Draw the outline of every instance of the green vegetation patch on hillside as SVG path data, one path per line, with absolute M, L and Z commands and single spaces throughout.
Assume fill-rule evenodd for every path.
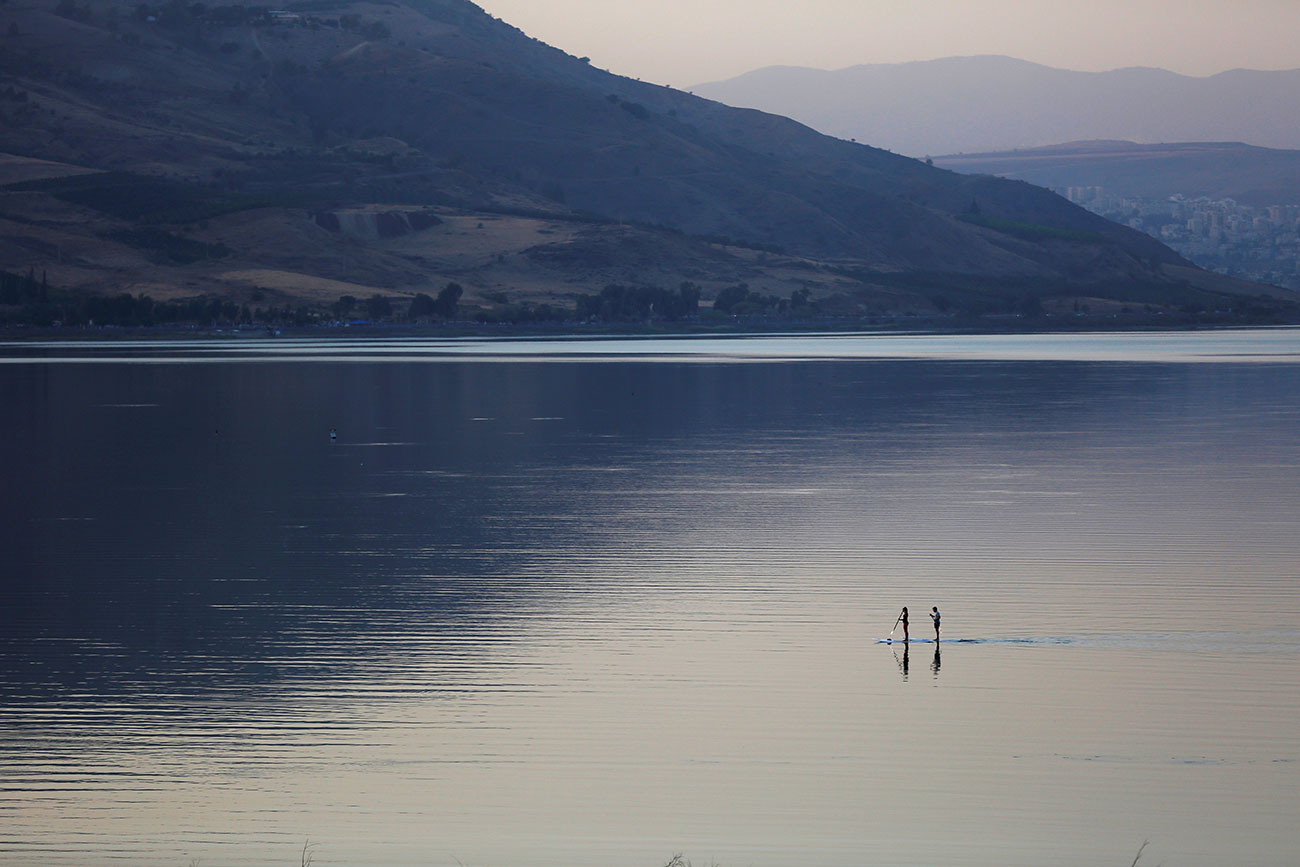
M 147 224 L 192 222 L 261 207 L 295 207 L 307 202 L 309 198 L 291 193 L 229 195 L 195 184 L 122 172 L 104 173 L 47 179 L 11 185 L 8 189 L 40 191 L 66 202 L 89 208 L 122 219 Z
M 232 251 L 222 243 L 210 244 L 179 236 L 154 227 L 142 227 L 106 233 L 106 237 L 139 249 L 149 251 L 157 256 L 179 264 L 187 264 L 206 259 L 227 257 Z
M 1036 224 L 1027 223 L 979 214 L 970 213 L 957 216 L 961 221 L 980 226 L 1030 241 L 1060 240 L 1084 243 L 1108 243 L 1108 239 L 1100 233 L 1083 230 L 1066 229 Z

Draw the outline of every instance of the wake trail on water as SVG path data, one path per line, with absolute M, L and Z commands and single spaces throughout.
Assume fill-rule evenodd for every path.
M 1274 652 L 1289 651 L 1300 653 L 1300 632 L 1284 632 L 1248 634 L 1219 632 L 1201 633 L 1116 634 L 941 638 L 937 643 L 944 645 L 990 645 L 1042 647 L 1057 646 L 1178 651 L 1203 651 L 1208 646 L 1220 645 L 1234 651 Z M 917 638 L 906 641 L 900 638 L 878 638 L 875 643 L 887 645 L 916 644 L 936 644 L 935 638 Z

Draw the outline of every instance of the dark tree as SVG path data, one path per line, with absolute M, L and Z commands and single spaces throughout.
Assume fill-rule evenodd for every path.
M 728 312 L 734 307 L 746 301 L 750 294 L 747 284 L 741 284 L 725 288 L 718 293 L 713 305 L 713 309 L 722 312 Z
M 437 309 L 435 300 L 427 294 L 423 293 L 419 293 L 414 296 L 411 302 L 408 312 L 408 319 L 414 321 L 430 317 L 436 313 Z
M 366 300 L 366 310 L 368 318 L 375 320 L 384 319 L 392 315 L 392 306 L 390 301 L 387 297 L 376 294 Z
M 680 308 L 679 313 L 680 317 L 692 317 L 697 315 L 701 291 L 700 287 L 692 282 L 688 281 L 682 283 L 679 288 Z
M 342 318 L 348 316 L 356 306 L 357 300 L 354 296 L 348 295 L 344 295 L 331 305 L 331 310 L 335 316 Z
M 677 292 L 654 286 L 637 287 L 614 284 L 607 285 L 599 294 L 582 296 L 577 299 L 575 314 L 580 319 L 598 319 L 604 321 L 645 321 L 660 319 L 674 321 L 697 314 L 700 290 L 695 284 L 687 282 L 682 284 Z
M 450 319 L 456 316 L 459 301 L 463 294 L 463 288 L 455 282 L 449 282 L 438 294 L 435 304 L 435 312 L 441 317 Z

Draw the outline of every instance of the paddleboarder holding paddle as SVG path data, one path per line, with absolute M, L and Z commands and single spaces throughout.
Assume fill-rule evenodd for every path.
M 898 621 L 896 621 L 896 626 L 901 623 L 904 633 L 904 641 L 906 642 L 910 640 L 908 631 L 909 627 L 908 608 L 904 606 L 899 617 Z
M 930 615 L 932 619 L 935 631 L 935 639 L 937 644 L 939 640 L 940 628 L 940 613 L 938 607 L 934 606 Z

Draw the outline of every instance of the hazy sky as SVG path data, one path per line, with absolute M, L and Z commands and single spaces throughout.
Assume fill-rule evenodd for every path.
M 1300 0 L 874 0 L 476 0 L 483 8 L 531 35 L 614 72 L 679 87 L 725 78 L 763 66 L 781 64 L 835 69 L 862 63 L 889 63 L 957 55 L 1001 54 L 1069 69 L 1097 71 L 1129 66 L 1156 66 L 1191 75 L 1208 75 L 1233 68 L 1300 69 Z

